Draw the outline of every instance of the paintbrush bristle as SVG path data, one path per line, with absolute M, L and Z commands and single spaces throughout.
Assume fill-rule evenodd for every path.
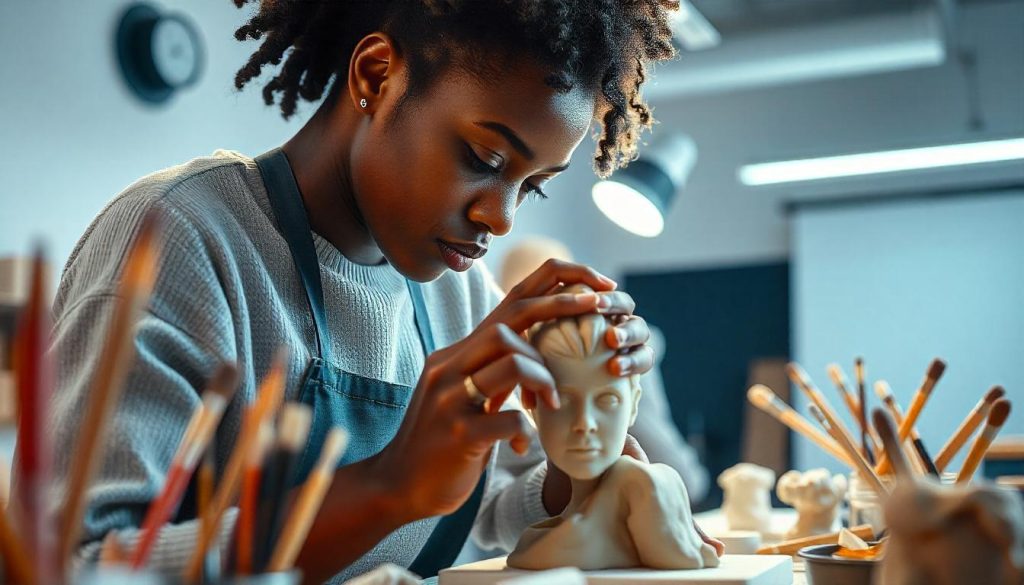
M 893 396 L 890 388 L 887 382 L 883 380 L 875 381 L 874 388 L 875 392 L 878 397 L 882 400 L 887 402 L 893 400 Z
M 320 456 L 320 465 L 328 469 L 333 469 L 342 456 L 347 446 L 349 435 L 342 427 L 334 427 L 329 433 L 322 448 Z
M 843 390 L 845 390 L 846 381 L 842 371 L 838 364 L 834 363 L 827 366 L 827 371 L 829 376 L 837 387 Z
M 777 397 L 773 391 L 765 385 L 755 384 L 748 391 L 747 397 L 750 402 L 759 408 L 764 409 L 771 408 Z
M 984 398 L 984 403 L 991 404 L 1001 398 L 1005 395 L 1005 389 L 1000 385 L 996 385 L 991 388 L 986 394 Z
M 989 414 L 987 423 L 991 426 L 1000 427 L 1004 424 L 1010 413 L 1011 409 L 1011 402 L 1003 397 L 995 402 L 990 413 Z
M 938 358 L 934 358 L 929 366 L 927 373 L 927 378 L 933 381 L 938 380 L 943 374 L 946 367 L 946 362 Z
M 302 449 L 308 436 L 312 420 L 312 410 L 308 405 L 300 403 L 287 403 L 283 409 L 278 427 L 278 442 L 285 449 L 292 452 L 297 452 Z
M 217 368 L 212 376 L 206 391 L 214 392 L 224 397 L 226 403 L 230 403 L 237 389 L 239 381 L 239 373 L 237 367 L 229 363 L 224 363 L 217 367 Z
M 805 387 L 809 386 L 809 378 L 805 370 L 800 365 L 795 362 L 791 362 L 786 365 L 786 372 L 790 379 L 799 385 Z

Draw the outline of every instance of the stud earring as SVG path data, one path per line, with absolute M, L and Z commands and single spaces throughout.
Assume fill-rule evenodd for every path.
M 360 107 L 365 108 L 367 107 L 368 103 L 366 99 L 365 98 L 361 98 L 359 102 Z

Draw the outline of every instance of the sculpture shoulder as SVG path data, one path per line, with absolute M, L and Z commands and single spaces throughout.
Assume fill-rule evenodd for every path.
M 638 487 L 671 486 L 682 485 L 682 481 L 678 473 L 669 466 L 658 463 L 646 463 L 627 456 L 622 456 L 612 466 L 609 470 L 607 480 L 618 484 L 622 484 L 628 487 Z

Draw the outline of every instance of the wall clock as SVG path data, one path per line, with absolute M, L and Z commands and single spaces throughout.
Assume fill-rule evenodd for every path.
M 203 62 L 203 50 L 198 30 L 191 21 L 179 14 L 162 12 L 150 4 L 136 3 L 129 6 L 122 16 L 118 27 L 116 39 L 116 50 L 119 63 L 125 81 L 135 95 L 145 102 L 155 104 L 165 102 L 177 91 L 195 83 L 200 76 Z

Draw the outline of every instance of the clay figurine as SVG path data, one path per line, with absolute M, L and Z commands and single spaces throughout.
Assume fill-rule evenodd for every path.
M 940 486 L 930 482 L 900 484 L 885 504 L 885 515 L 890 536 L 884 559 L 874 582 L 878 585 L 962 585 L 966 584 L 1019 585 L 1024 582 L 1024 506 L 1016 493 L 986 484 L 963 486 Z
M 605 316 L 593 314 L 544 323 L 533 330 L 530 341 L 538 349 L 555 380 L 562 406 L 556 410 L 539 403 L 531 412 L 537 424 L 540 441 L 550 460 L 571 478 L 572 497 L 563 514 L 528 527 L 507 560 L 509 568 L 539 570 L 570 566 L 585 570 L 640 567 L 660 569 L 693 569 L 718 566 L 719 559 L 714 548 L 702 540 L 694 525 L 687 493 L 679 474 L 667 465 L 644 463 L 622 454 L 627 430 L 636 418 L 641 389 L 636 376 L 621 379 L 607 372 L 607 362 L 615 353 L 603 341 L 609 324 Z M 565 292 L 591 292 L 587 287 L 571 286 Z
M 769 469 L 749 463 L 740 463 L 722 472 L 718 478 L 718 484 L 725 491 L 722 508 L 730 530 L 752 530 L 765 534 L 771 531 L 771 510 L 770 491 L 775 482 L 775 472 Z
M 795 470 L 788 471 L 779 478 L 776 488 L 776 492 L 780 500 L 796 509 L 798 513 L 798 519 L 785 535 L 786 539 L 800 538 L 810 536 L 833 533 L 838 530 L 838 512 L 847 488 L 846 477 L 838 474 L 834 476 L 826 469 L 820 468 L 810 470 L 802 473 Z

